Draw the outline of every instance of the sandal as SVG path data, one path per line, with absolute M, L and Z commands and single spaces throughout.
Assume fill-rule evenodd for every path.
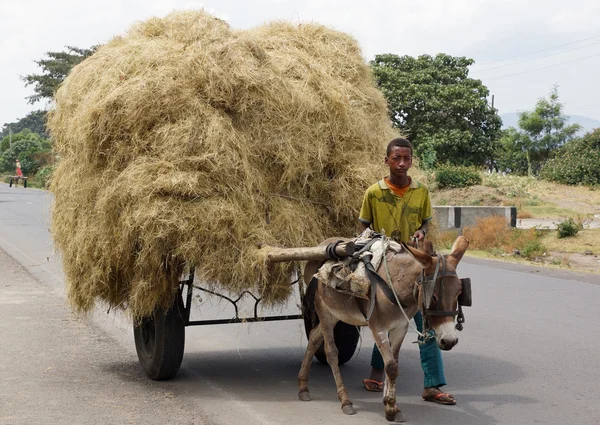
M 423 395 L 422 398 L 426 401 L 432 402 L 444 405 L 456 405 L 456 399 L 451 394 L 443 392 L 438 388 L 433 387 L 439 392 L 435 395 L 427 396 Z
M 383 382 L 379 382 L 371 379 L 364 379 L 363 382 L 364 386 L 367 391 L 376 392 L 382 392 L 383 390 Z

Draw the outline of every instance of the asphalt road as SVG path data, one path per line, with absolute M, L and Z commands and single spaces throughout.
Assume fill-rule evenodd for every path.
M 372 339 L 365 330 L 358 353 L 341 371 L 358 413 L 352 417 L 342 415 L 330 369 L 314 362 L 310 383 L 313 402 L 297 401 L 296 378 L 306 343 L 300 321 L 275 322 L 244 325 L 220 325 L 187 328 L 186 351 L 182 367 L 176 378 L 167 382 L 148 381 L 138 365 L 129 321 L 120 315 L 100 309 L 88 318 L 74 316 L 67 307 L 59 258 L 53 253 L 48 231 L 50 196 L 44 191 L 0 185 L 0 249 L 9 255 L 0 253 L 0 424 L 314 424 L 386 424 L 380 395 L 362 390 L 362 378 L 367 375 Z M 600 276 L 550 271 L 538 268 L 467 259 L 459 266 L 459 275 L 473 279 L 474 307 L 466 309 L 466 324 L 458 345 L 444 356 L 448 390 L 458 398 L 458 406 L 441 406 L 421 401 L 422 380 L 414 334 L 409 335 L 401 352 L 398 402 L 409 424 L 599 424 L 600 410 L 595 391 L 600 378 L 600 340 L 597 335 L 600 306 Z M 192 319 L 226 317 L 230 307 L 205 298 L 194 307 Z M 297 296 L 282 311 L 295 313 Z

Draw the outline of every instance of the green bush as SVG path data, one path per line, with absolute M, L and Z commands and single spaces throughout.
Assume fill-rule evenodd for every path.
M 561 222 L 557 224 L 558 238 L 563 238 L 567 237 L 574 236 L 581 230 L 581 225 L 575 222 L 572 218 L 568 218 L 568 219 Z
M 540 241 L 536 239 L 536 240 L 527 241 L 524 246 L 521 252 L 526 258 L 531 259 L 541 255 L 546 251 L 545 247 Z
M 47 188 L 55 168 L 55 166 L 50 164 L 41 168 L 38 172 L 35 177 L 39 182 L 42 188 Z
M 466 187 L 481 184 L 482 182 L 482 178 L 480 172 L 476 169 L 464 166 L 457 166 L 445 165 L 440 167 L 436 170 L 435 177 L 439 189 L 448 188 L 455 188 Z
M 569 142 L 555 152 L 554 157 L 545 164 L 540 172 L 540 176 L 545 179 L 571 185 L 583 184 L 588 185 L 600 184 L 600 128 L 580 138 Z

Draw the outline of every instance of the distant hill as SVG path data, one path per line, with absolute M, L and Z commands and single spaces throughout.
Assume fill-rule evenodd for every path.
M 569 123 L 577 123 L 581 125 L 583 129 L 580 133 L 584 133 L 594 129 L 600 127 L 600 121 L 592 119 L 587 117 L 576 115 L 569 115 Z M 510 127 L 517 127 L 518 118 L 518 114 L 515 112 L 500 115 L 503 122 L 503 129 Z

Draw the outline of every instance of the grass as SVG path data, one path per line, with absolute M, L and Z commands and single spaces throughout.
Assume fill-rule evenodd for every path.
M 578 213 L 571 209 L 565 208 L 547 203 L 543 203 L 545 204 L 534 206 L 530 206 L 523 210 L 530 213 L 533 218 L 563 218 L 576 216 Z
M 548 250 L 541 237 L 543 233 L 535 229 L 520 229 L 507 227 L 504 217 L 495 216 L 478 220 L 475 226 L 463 228 L 463 234 L 470 242 L 468 255 L 488 258 L 501 257 L 518 257 L 532 261 L 542 261 Z M 437 243 L 439 249 L 449 249 L 457 234 L 454 230 L 439 233 Z
M 596 273 L 600 271 L 593 256 L 584 255 L 587 250 L 596 255 L 600 255 L 600 229 L 593 229 L 585 228 L 576 235 L 559 239 L 557 230 L 523 229 L 507 228 L 503 217 L 490 217 L 477 222 L 476 226 L 463 229 L 463 233 L 471 242 L 466 255 L 477 258 L 498 259 L 511 262 L 543 265 L 551 267 L 576 269 L 580 271 L 591 271 Z M 448 251 L 459 232 L 455 230 L 438 231 L 435 242 L 436 246 L 440 251 Z M 573 254 L 582 254 L 577 257 Z
M 466 188 L 441 190 L 432 187 L 431 197 L 433 205 L 453 205 L 476 206 L 482 205 L 495 206 L 517 206 L 519 218 L 562 218 L 584 216 L 600 213 L 600 191 L 597 187 L 575 186 L 568 186 L 528 177 L 482 173 L 482 184 Z
M 582 229 L 577 235 L 569 237 L 561 238 L 557 238 L 557 231 L 546 231 L 542 232 L 541 240 L 549 251 L 555 251 L 569 253 L 585 253 L 585 251 L 591 251 L 595 254 L 600 254 L 600 229 Z

